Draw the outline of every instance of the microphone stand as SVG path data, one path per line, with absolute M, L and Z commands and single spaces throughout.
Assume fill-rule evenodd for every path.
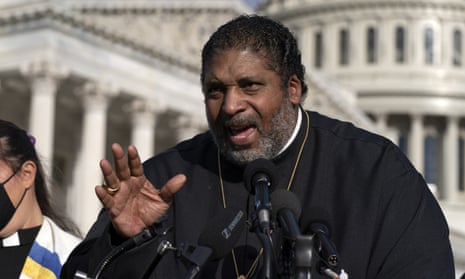
M 269 160 L 261 158 L 250 163 L 244 170 L 244 180 L 246 188 L 255 196 L 255 209 L 256 213 L 255 224 L 255 232 L 260 240 L 263 248 L 263 267 L 260 272 L 261 273 L 259 278 L 268 279 L 272 279 L 277 278 L 276 264 L 274 255 L 273 242 L 271 236 L 271 207 L 270 192 L 272 192 L 274 179 L 273 174 L 275 170 L 274 164 Z
M 275 261 L 273 249 L 273 245 L 271 239 L 271 237 L 269 233 L 262 232 L 260 231 L 256 231 L 256 233 L 261 242 L 263 249 L 263 267 L 261 271 L 262 274 L 258 277 L 260 278 L 267 279 L 272 279 L 277 278 L 276 273 L 277 275 L 275 264 L 274 266 Z

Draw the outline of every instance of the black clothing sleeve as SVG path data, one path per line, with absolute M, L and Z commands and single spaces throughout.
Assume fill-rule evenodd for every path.
M 62 269 L 61 278 L 74 278 L 77 271 L 85 273 L 88 278 L 95 278 L 96 273 L 102 268 L 99 278 L 145 278 L 145 273 L 149 271 L 153 267 L 155 256 L 159 243 L 156 237 L 134 248 L 119 254 L 121 245 L 128 239 L 119 236 L 109 222 L 105 212 L 103 210 L 98 220 L 84 241 L 74 249 Z M 102 233 L 98 236 L 94 234 L 97 230 Z M 114 258 L 108 256 L 118 252 Z M 151 256 L 147 257 L 147 250 Z M 113 265 L 113 261 L 120 263 Z
M 396 278 L 454 278 L 454 273 L 448 227 L 440 208 L 434 197 L 426 186 L 422 177 L 413 170 L 386 182 L 390 187 L 382 187 L 385 192 L 381 197 L 378 220 L 379 224 L 374 241 L 372 253 L 366 278 L 377 278 L 381 279 Z

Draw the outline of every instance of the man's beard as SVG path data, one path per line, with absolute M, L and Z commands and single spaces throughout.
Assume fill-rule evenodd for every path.
M 215 129 L 210 122 L 210 131 L 222 155 L 227 159 L 240 165 L 245 165 L 259 158 L 270 159 L 274 158 L 281 150 L 290 138 L 296 124 L 297 117 L 294 106 L 287 97 L 276 114 L 272 118 L 269 132 L 265 132 L 259 120 L 254 117 L 238 115 L 230 119 L 221 119 L 222 123 L 221 129 Z M 242 123 L 254 124 L 260 136 L 257 147 L 251 148 L 243 148 L 232 145 L 227 136 L 226 127 L 232 124 L 238 124 Z

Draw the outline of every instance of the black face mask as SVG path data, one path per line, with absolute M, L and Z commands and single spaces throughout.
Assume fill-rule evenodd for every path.
M 24 192 L 18 204 L 19 205 L 15 208 L 5 189 L 5 185 L 10 179 L 16 175 L 16 171 L 4 182 L 0 184 L 0 230 L 4 228 L 9 222 L 13 216 L 16 210 L 16 209 L 21 203 L 24 197 L 27 190 L 27 188 Z

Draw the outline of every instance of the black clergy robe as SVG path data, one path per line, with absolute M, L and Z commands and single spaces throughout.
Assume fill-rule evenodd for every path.
M 298 135 L 289 148 L 272 161 L 277 167 L 275 188 L 287 188 L 293 168 L 298 164 L 290 189 L 299 199 L 302 206 L 301 221 L 313 218 L 322 219 L 330 227 L 330 237 L 340 255 L 340 265 L 351 278 L 359 279 L 366 278 L 388 279 L 397 278 L 454 278 L 454 268 L 449 239 L 448 226 L 439 206 L 423 179 L 400 150 L 387 139 L 355 127 L 349 123 L 335 120 L 314 112 L 304 112 L 301 126 Z M 185 243 L 196 244 L 202 231 L 211 226 L 211 221 L 223 207 L 218 168 L 217 148 L 210 133 L 206 132 L 179 144 L 173 148 L 144 162 L 145 173 L 150 181 L 159 187 L 175 174 L 184 173 L 188 179 L 183 188 L 176 194 L 165 225 L 173 226 L 166 237 L 178 248 Z M 100 278 L 184 278 L 189 265 L 172 251 L 165 252 L 160 261 L 154 264 L 158 241 L 150 241 L 137 248 L 124 253 L 111 261 L 102 272 Z M 76 269 L 92 275 L 102 259 L 110 250 L 116 238 L 110 227 L 107 215 L 103 210 L 84 242 L 77 247 L 64 267 L 61 278 L 72 278 Z M 251 270 L 250 278 L 259 278 L 263 257 L 259 257 L 258 268 L 250 270 L 261 246 L 260 242 L 253 230 L 246 229 L 234 249 L 235 260 L 230 252 L 221 259 L 207 262 L 197 278 L 234 278 Z M 226 207 L 242 209 L 250 220 L 254 215 L 254 198 L 245 188 L 243 182 L 243 169 L 220 157 Z M 316 265 L 312 269 L 312 278 L 327 278 L 320 274 Z M 301 226 L 302 234 L 309 234 L 308 228 Z M 280 263 L 279 272 L 284 270 L 283 263 L 277 258 Z M 300 160 L 296 160 L 303 143 Z M 234 262 L 238 265 L 236 273 Z

